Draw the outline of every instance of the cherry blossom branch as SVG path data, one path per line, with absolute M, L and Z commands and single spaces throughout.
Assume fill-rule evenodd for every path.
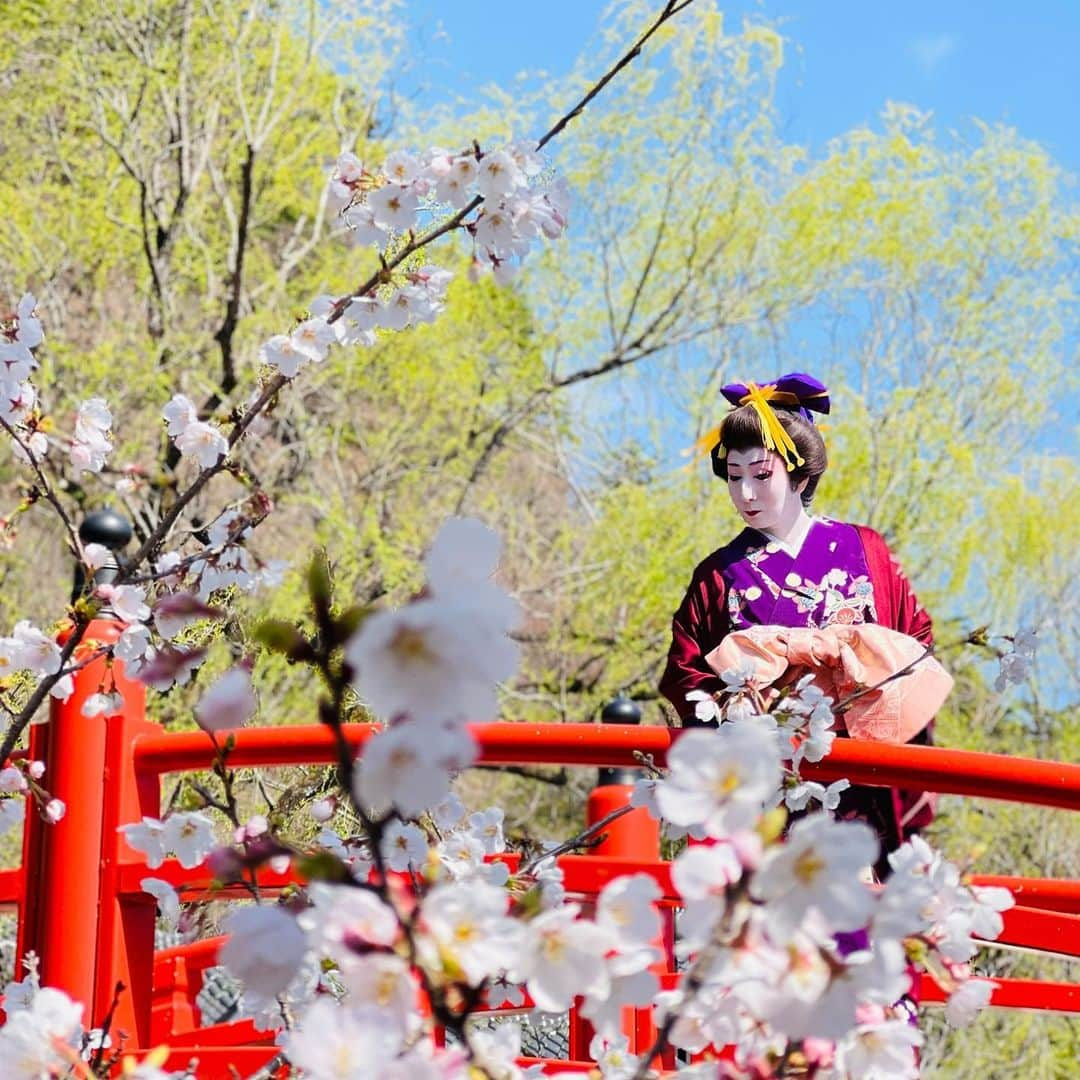
M 85 562 L 85 555 L 78 531 L 53 489 L 36 456 L 30 447 L 7 420 L 0 418 L 0 424 L 22 450 L 35 473 L 41 494 L 45 497 L 60 518 L 68 537 L 73 552 L 81 562 Z
M 88 628 L 90 620 L 76 611 L 74 618 L 74 625 L 70 635 L 61 648 L 60 657 L 60 666 L 57 673 L 43 677 L 34 690 L 18 715 L 9 724 L 0 747 L 0 764 L 7 761 L 26 727 L 55 684 L 63 677 L 61 673 L 66 663 L 71 657 L 80 643 Z
M 393 270 L 418 251 L 461 226 L 469 215 L 483 204 L 484 198 L 478 194 L 450 217 L 420 236 L 412 239 L 390 258 L 380 257 L 381 265 L 379 270 L 351 292 L 338 299 L 326 320 L 332 324 L 342 317 L 347 306 L 354 299 L 368 294 L 381 284 L 388 283 Z M 620 57 L 571 109 L 562 115 L 536 143 L 535 150 L 540 151 L 582 113 L 586 108 L 622 70 L 641 54 L 643 47 L 663 25 L 692 4 L 694 0 L 667 0 L 659 15 L 628 51 Z
M 217 545 L 210 545 L 165 569 L 140 575 L 125 575 L 122 580 L 126 584 L 136 585 L 149 583 L 184 573 L 198 562 L 210 559 L 224 552 L 241 538 L 244 533 L 257 527 L 267 517 L 268 513 L 242 518 L 238 524 L 232 528 L 223 542 Z
M 129 569 L 134 570 L 159 550 L 175 523 L 189 503 L 193 500 L 212 478 L 232 465 L 227 454 L 223 454 L 215 464 L 201 471 L 188 488 L 180 494 L 168 511 L 128 562 Z M 234 424 L 227 438 L 230 452 L 255 420 L 290 379 L 277 373 L 268 381 L 261 394 Z M 129 579 L 122 573 L 117 582 L 126 583 Z
M 105 645 L 91 648 L 88 654 L 82 659 L 68 666 L 62 666 L 56 675 L 60 678 L 81 670 L 102 657 L 108 655 L 111 651 L 113 645 Z
M 925 647 L 924 652 L 901 668 L 887 676 L 877 683 L 854 692 L 835 704 L 832 710 L 835 715 L 840 715 L 849 710 L 854 703 L 863 697 L 875 692 L 890 683 L 909 674 L 920 662 L 934 654 L 935 650 L 933 642 Z
M 629 804 L 618 808 L 570 839 L 554 847 L 543 852 L 528 862 L 518 873 L 523 874 L 530 874 L 542 863 L 548 860 L 573 851 L 594 846 L 603 839 L 597 834 L 608 825 L 629 813 L 635 808 Z
M 738 901 L 749 893 L 749 880 L 745 878 L 725 891 L 724 902 L 725 916 L 718 921 L 707 944 L 696 957 L 683 978 L 679 1002 L 679 1006 L 685 1007 L 705 987 L 711 965 L 717 953 L 730 943 L 732 936 L 727 917 L 733 913 Z M 671 1034 L 681 1014 L 680 1009 L 672 1006 L 658 1026 L 655 1038 L 650 1047 L 640 1057 L 636 1071 L 632 1075 L 631 1080 L 649 1080 L 651 1063 L 660 1055 L 669 1044 Z
M 621 71 L 639 56 L 645 44 L 665 23 L 692 4 L 694 0 L 668 0 L 654 22 L 638 39 L 634 44 L 584 96 L 572 109 L 561 117 L 538 142 L 536 149 L 540 150 L 550 141 L 559 135 L 571 121 L 583 113 L 585 109 Z
M 924 649 L 923 653 L 873 686 L 869 686 L 854 692 L 837 703 L 833 709 L 834 714 L 840 714 L 848 710 L 855 701 L 910 673 L 918 664 L 938 651 L 935 645 L 932 641 Z M 949 643 L 943 648 L 948 649 L 971 645 L 987 647 L 984 627 L 970 633 L 963 639 Z M 1012 639 L 1004 635 L 1006 641 Z

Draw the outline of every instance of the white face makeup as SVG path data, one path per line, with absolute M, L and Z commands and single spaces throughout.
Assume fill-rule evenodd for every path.
M 737 511 L 746 524 L 784 540 L 806 516 L 800 497 L 806 481 L 793 488 L 783 460 L 776 452 L 759 447 L 742 450 L 730 450 L 726 457 L 728 492 Z

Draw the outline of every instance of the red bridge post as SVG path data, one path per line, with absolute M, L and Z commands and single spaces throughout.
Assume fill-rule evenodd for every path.
M 39 956 L 40 984 L 59 988 L 84 1006 L 84 1023 L 89 1027 L 100 1023 L 111 1005 L 118 981 L 126 986 L 114 1017 L 113 1036 L 122 1029 L 139 1041 L 149 1034 L 149 993 L 152 974 L 156 905 L 150 896 L 126 900 L 117 895 L 116 855 L 121 841 L 115 830 L 120 821 L 139 820 L 142 813 L 158 815 L 158 776 L 138 786 L 132 767 L 131 744 L 137 731 L 145 730 L 145 687 L 124 675 L 123 664 L 100 655 L 73 673 L 74 691 L 66 701 L 52 700 L 49 722 L 31 730 L 30 756 L 46 762 L 45 785 L 67 807 L 64 817 L 53 825 L 29 816 L 24 836 L 25 903 L 19 925 L 18 958 L 32 951 Z M 111 511 L 88 516 L 80 530 L 81 539 L 120 549 L 131 536 L 130 526 Z M 125 626 L 106 610 L 90 623 L 73 659 L 84 660 L 102 645 L 116 642 Z M 121 713 L 88 717 L 81 713 L 86 700 L 95 693 L 116 691 L 124 701 Z M 137 936 L 141 955 L 134 971 L 117 951 L 123 932 Z M 145 991 L 147 1022 L 136 1023 L 133 991 Z M 116 576 L 116 565 L 97 571 L 98 584 Z M 75 595 L 85 587 L 77 570 Z M 59 635 L 61 645 L 70 636 L 70 628 Z

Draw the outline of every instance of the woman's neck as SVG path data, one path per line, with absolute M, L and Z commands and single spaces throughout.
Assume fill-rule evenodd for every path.
M 800 502 L 797 512 L 789 522 L 779 522 L 774 530 L 770 530 L 769 535 L 779 542 L 790 548 L 796 549 L 800 548 L 812 524 L 812 520 Z

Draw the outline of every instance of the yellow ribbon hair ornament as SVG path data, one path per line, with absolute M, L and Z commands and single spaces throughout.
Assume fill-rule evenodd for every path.
M 747 383 L 748 393 L 740 399 L 739 405 L 750 405 L 759 417 L 762 426 L 764 445 L 766 449 L 774 451 L 782 457 L 789 472 L 804 464 L 804 460 L 799 453 L 792 439 L 781 423 L 770 403 L 773 399 L 779 402 L 794 396 L 780 391 L 771 385 L 760 387 L 754 382 Z

